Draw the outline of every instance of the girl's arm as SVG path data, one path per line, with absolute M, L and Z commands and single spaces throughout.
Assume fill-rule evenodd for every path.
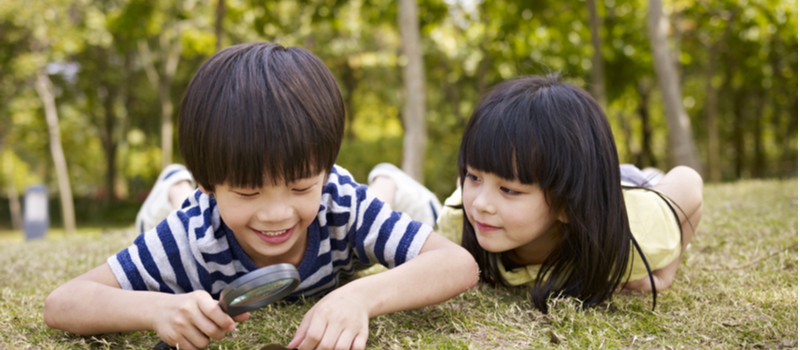
M 703 181 L 699 174 L 691 168 L 684 166 L 678 166 L 669 171 L 665 176 L 654 188 L 662 193 L 676 205 L 675 210 L 679 218 L 682 232 L 682 241 L 681 254 L 670 264 L 660 269 L 652 271 L 656 289 L 658 291 L 669 288 L 674 279 L 683 255 L 696 230 L 702 216 L 703 202 Z M 626 283 L 623 290 L 636 290 L 648 292 L 652 290 L 649 277 L 645 276 L 644 278 Z
M 218 340 L 225 336 L 225 331 L 235 330 L 234 320 L 242 321 L 248 318 L 250 314 L 244 314 L 232 319 L 219 308 L 218 303 L 206 291 L 198 291 L 186 294 L 172 294 L 148 291 L 131 291 L 121 289 L 109 265 L 106 263 L 60 286 L 49 295 L 45 301 L 44 316 L 46 324 L 51 327 L 82 335 L 103 333 L 148 330 L 155 330 L 163 340 L 171 345 L 180 344 L 180 349 L 195 349 L 207 346 L 210 337 Z
M 463 248 L 432 232 L 424 244 L 418 256 L 395 268 L 385 272 L 355 280 L 333 291 L 317 303 L 305 316 L 288 347 L 301 349 L 330 348 L 343 348 L 364 349 L 367 342 L 369 318 L 393 312 L 421 307 L 445 301 L 468 290 L 478 282 L 478 267 L 472 256 Z

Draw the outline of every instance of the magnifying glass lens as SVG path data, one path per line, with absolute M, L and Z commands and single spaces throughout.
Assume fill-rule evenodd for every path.
M 231 301 L 230 304 L 232 306 L 252 303 L 264 299 L 273 295 L 282 290 L 293 282 L 294 279 L 288 278 L 275 281 L 258 287 L 252 290 L 247 292 Z

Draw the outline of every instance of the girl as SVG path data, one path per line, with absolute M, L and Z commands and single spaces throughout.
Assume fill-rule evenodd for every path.
M 444 204 L 437 223 L 440 234 L 462 244 L 479 263 L 481 281 L 509 286 L 527 285 L 531 288 L 530 297 L 535 307 L 546 313 L 548 298 L 559 295 L 577 297 L 586 308 L 604 301 L 617 291 L 653 291 L 653 304 L 655 308 L 656 291 L 668 288 L 672 283 L 683 253 L 691 239 L 702 214 L 702 179 L 693 169 L 681 166 L 672 169 L 655 184 L 647 182 L 635 168 L 626 166 L 622 175 L 612 133 L 607 119 L 597 102 L 582 89 L 560 82 L 555 76 L 541 77 L 532 76 L 505 82 L 494 88 L 477 106 L 464 131 L 458 161 L 460 187 Z M 388 203 L 393 203 L 393 189 L 398 197 L 409 186 L 397 185 L 409 180 L 403 173 L 383 173 L 369 176 L 373 186 L 394 182 L 395 187 L 373 188 Z M 624 181 L 637 178 L 643 180 L 636 183 Z

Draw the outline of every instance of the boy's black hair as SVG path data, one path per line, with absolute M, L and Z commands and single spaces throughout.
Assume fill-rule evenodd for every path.
M 187 167 L 199 185 L 212 192 L 216 185 L 224 183 L 237 187 L 262 187 L 266 179 L 276 185 L 280 182 L 287 183 L 331 171 L 339 151 L 344 131 L 345 113 L 343 101 L 336 81 L 322 61 L 305 49 L 264 42 L 256 42 L 232 46 L 220 51 L 203 64 L 191 81 L 182 100 L 179 117 L 179 140 L 180 150 Z
M 585 91 L 572 85 L 559 82 L 557 76 L 545 77 L 531 76 L 505 82 L 495 87 L 477 106 L 464 131 L 458 161 L 460 180 L 464 183 L 467 166 L 510 180 L 517 180 L 525 184 L 537 184 L 543 191 L 552 212 L 564 214 L 569 222 L 561 224 L 561 238 L 554 251 L 547 257 L 539 271 L 531 296 L 534 306 L 547 313 L 547 300 L 554 295 L 572 296 L 582 300 L 585 307 L 605 301 L 625 278 L 632 247 L 632 238 L 622 192 L 618 156 L 610 126 L 598 103 Z M 475 257 L 481 271 L 481 279 L 492 284 L 504 282 L 498 269 L 497 258 L 509 266 L 509 262 L 504 253 L 497 254 L 486 251 L 479 245 L 473 227 L 464 213 L 462 244 Z

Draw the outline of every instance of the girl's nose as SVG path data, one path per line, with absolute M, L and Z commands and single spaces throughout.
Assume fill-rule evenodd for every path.
M 475 198 L 473 202 L 473 206 L 479 211 L 483 213 L 490 214 L 496 214 L 496 208 L 491 199 L 491 195 L 487 194 L 485 190 L 481 190 Z

